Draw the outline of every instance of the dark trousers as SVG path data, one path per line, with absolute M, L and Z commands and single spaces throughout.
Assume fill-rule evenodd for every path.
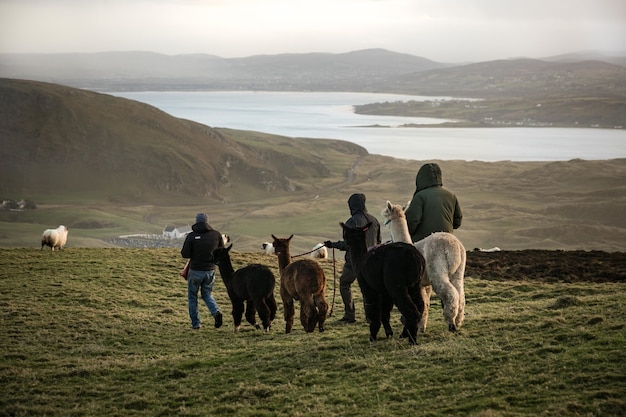
M 350 265 L 351 264 L 345 264 L 340 277 L 340 292 L 344 305 L 344 318 L 351 320 L 355 320 L 355 311 L 354 302 L 351 289 L 351 284 L 356 280 L 356 276 Z

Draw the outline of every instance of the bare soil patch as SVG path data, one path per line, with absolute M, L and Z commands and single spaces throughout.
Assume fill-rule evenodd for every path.
M 590 251 L 579 251 L 521 250 L 517 251 L 483 252 L 477 251 L 469 251 L 467 257 L 466 276 L 492 280 L 537 280 L 547 282 L 565 282 L 569 283 L 578 282 L 626 282 L 626 253 L 620 252 Z

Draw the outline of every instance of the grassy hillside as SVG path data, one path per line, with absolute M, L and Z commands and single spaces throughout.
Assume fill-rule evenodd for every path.
M 254 197 L 268 190 L 277 194 L 289 192 L 299 188 L 299 182 L 305 178 L 327 176 L 337 153 L 352 152 L 356 155 L 367 153 L 362 147 L 344 142 L 326 141 L 325 156 L 306 142 L 292 142 L 279 137 L 249 132 L 242 136 L 240 132 L 213 129 L 190 121 L 174 118 L 153 107 L 129 100 L 52 84 L 2 79 L 0 83 L 0 157 L 4 162 L 0 167 L 1 186 L 0 193 L 8 197 L 14 195 L 31 196 L 51 202 L 66 201 L 70 198 L 85 201 L 109 201 L 117 204 L 190 202 L 208 198 L 214 201 L 237 200 L 239 196 Z
M 72 248 L 62 252 L 42 252 L 30 249 L 0 249 L 0 311 L 2 356 L 0 370 L 3 394 L 0 398 L 0 416 L 279 416 L 517 416 L 623 416 L 626 410 L 624 313 L 620 307 L 626 302 L 623 282 L 550 282 L 530 279 L 516 272 L 507 280 L 488 279 L 469 270 L 466 280 L 467 309 L 465 323 L 458 335 L 448 332 L 438 300 L 433 298 L 428 328 L 413 347 L 397 336 L 401 329 L 397 309 L 392 312 L 393 339 L 370 343 L 358 288 L 355 287 L 358 323 L 346 326 L 336 322 L 343 311 L 338 293 L 324 333 L 305 334 L 298 322 L 291 334 L 285 335 L 282 303 L 277 290 L 278 314 L 269 334 L 258 331 L 245 323 L 239 333 L 233 333 L 230 304 L 221 280 L 215 284 L 215 296 L 224 314 L 224 327 L 215 329 L 204 305 L 200 311 L 204 326 L 198 331 L 191 330 L 187 312 L 185 281 L 178 274 L 184 263 L 176 249 L 80 249 Z M 277 262 L 274 256 L 232 251 L 235 269 L 253 262 L 265 263 L 277 273 Z M 328 278 L 327 301 L 332 304 L 334 284 L 332 262 L 321 262 Z
M 19 211 L 0 210 L 0 247 L 38 247 L 42 230 L 64 224 L 70 228 L 68 247 L 110 247 L 112 237 L 139 233 L 160 234 L 166 225 L 184 226 L 192 222 L 197 212 L 208 212 L 212 225 L 231 236 L 238 250 L 260 250 L 260 244 L 272 234 L 298 235 L 295 251 L 305 252 L 319 241 L 341 238 L 338 222 L 348 218 L 347 199 L 352 192 L 365 192 L 369 211 L 378 216 L 387 201 L 406 203 L 414 193 L 416 172 L 424 161 L 402 160 L 367 153 L 362 147 L 343 141 L 286 138 L 254 132 L 217 129 L 175 118 L 144 104 L 105 95 L 48 84 L 20 81 L 0 80 L 0 158 L 0 199 L 32 200 L 38 208 Z M 626 209 L 626 159 L 604 161 L 520 162 L 439 161 L 443 171 L 444 185 L 459 196 L 465 219 L 457 233 L 467 248 L 497 246 L 503 249 L 569 249 L 626 251 L 626 225 L 622 214 Z

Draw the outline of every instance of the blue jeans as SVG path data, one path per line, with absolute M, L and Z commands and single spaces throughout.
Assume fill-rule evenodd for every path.
M 190 269 L 187 277 L 188 287 L 188 306 L 192 327 L 198 327 L 201 323 L 198 310 L 198 293 L 200 290 L 201 296 L 213 317 L 219 310 L 218 306 L 212 295 L 213 286 L 215 278 L 215 271 L 206 271 L 192 270 Z

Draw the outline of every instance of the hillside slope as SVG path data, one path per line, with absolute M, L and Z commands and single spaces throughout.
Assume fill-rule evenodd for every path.
M 92 195 L 97 199 L 105 196 L 111 201 L 151 203 L 169 201 L 193 201 L 199 197 L 207 197 L 218 201 L 236 199 L 239 194 L 249 197 L 269 191 L 276 193 L 293 191 L 299 187 L 298 181 L 303 178 L 328 177 L 330 170 L 316 148 L 304 141 L 284 143 L 282 138 L 253 132 L 242 133 L 225 129 L 215 129 L 189 121 L 176 118 L 148 105 L 107 95 L 47 83 L 0 79 L 0 175 L 2 182 L 0 193 L 6 196 L 47 196 L 52 199 L 55 194 L 82 196 Z M 354 158 L 367 152 L 361 147 L 345 142 L 325 141 L 327 158 L 331 159 L 334 152 L 353 154 Z

